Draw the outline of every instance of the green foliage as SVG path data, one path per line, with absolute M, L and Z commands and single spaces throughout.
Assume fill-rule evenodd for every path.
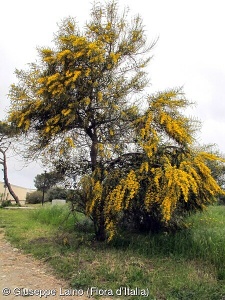
M 18 132 L 18 128 L 12 124 L 7 122 L 0 121 L 0 141 L 1 141 L 3 137 L 9 137 L 7 138 L 15 136 Z
M 61 174 L 52 171 L 47 173 L 47 172 L 40 174 L 37 175 L 34 180 L 34 184 L 37 189 L 37 190 L 42 191 L 44 187 L 45 191 L 48 190 L 53 187 L 58 183 L 63 180 L 63 176 Z
M 63 224 L 65 220 L 68 226 L 70 224 L 72 227 L 74 224 L 74 216 L 72 215 L 68 206 L 56 206 L 58 205 L 50 206 L 52 205 L 45 207 L 32 211 L 31 216 L 31 218 L 35 218 L 37 220 L 41 223 L 48 225 L 52 225 L 57 226 L 63 225 Z
M 52 201 L 54 199 L 67 199 L 68 191 L 62 188 L 57 187 L 49 189 L 46 195 L 46 200 L 48 201 Z
M 213 177 L 214 177 L 218 184 L 222 189 L 225 189 L 225 166 L 223 162 L 219 161 L 213 161 L 209 160 L 208 162 L 207 160 L 207 165 L 210 169 Z M 209 145 L 208 147 L 207 145 L 207 150 L 215 154 L 224 158 L 224 155 L 220 154 L 217 149 L 216 151 L 213 146 Z M 225 204 L 225 196 L 224 194 L 220 194 L 217 198 L 219 203 L 221 204 Z
M 10 206 L 12 206 L 12 204 L 10 200 L 4 200 L 3 202 L 2 200 L 0 207 L 2 208 Z
M 43 194 L 41 191 L 35 191 L 31 193 L 27 193 L 26 198 L 26 203 L 33 204 L 41 203 L 42 202 Z
M 47 191 L 44 196 L 45 203 L 47 201 L 51 201 L 54 199 L 67 199 L 68 191 L 62 188 L 56 187 L 57 188 L 52 188 Z M 26 202 L 30 204 L 34 204 L 41 203 L 42 201 L 43 195 L 43 191 L 39 190 L 38 190 L 31 193 L 28 193 L 26 197 Z

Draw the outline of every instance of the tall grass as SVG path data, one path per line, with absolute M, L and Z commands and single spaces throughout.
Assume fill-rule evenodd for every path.
M 43 223 L 47 225 L 60 226 L 66 225 L 69 227 L 74 225 L 74 223 L 77 219 L 77 215 L 72 214 L 70 209 L 69 206 L 65 205 L 66 206 L 53 205 L 55 206 L 45 206 L 38 209 L 32 211 L 30 215 L 31 218 L 33 218 L 41 223 Z
M 212 264 L 216 268 L 217 274 L 217 278 L 221 280 L 225 280 L 225 206 L 213 206 L 207 211 L 194 214 L 186 220 L 187 228 L 173 233 L 166 233 L 141 235 L 137 234 L 127 235 L 117 239 L 113 243 L 116 248 L 132 249 L 137 253 L 146 257 L 150 257 L 154 256 L 163 257 L 167 256 L 172 257 L 190 259 L 195 259 Z
M 94 239 L 91 221 L 78 214 L 72 215 L 67 206 L 53 207 L 46 207 L 32 211 L 12 211 L 0 210 L 0 224 L 5 227 L 8 235 L 17 245 L 50 263 L 60 276 L 69 281 L 72 287 L 84 289 L 94 285 L 98 287 L 107 289 L 111 288 L 114 290 L 122 286 L 148 288 L 150 294 L 148 299 L 171 300 L 207 299 L 212 300 L 225 299 L 225 207 L 221 206 L 210 207 L 207 212 L 194 214 L 186 220 L 187 228 L 174 233 L 148 234 L 121 233 L 112 243 L 97 243 Z M 120 299 L 144 299 L 138 297 L 125 297 Z
M 92 228 L 93 226 L 92 222 L 89 218 L 84 216 L 83 214 L 73 211 L 69 205 L 57 205 L 51 206 L 45 206 L 31 212 L 30 217 L 30 219 L 34 219 L 39 222 L 43 224 L 51 226 L 66 233 L 73 232 L 78 232 L 80 231 L 85 232 L 89 231 L 92 232 Z

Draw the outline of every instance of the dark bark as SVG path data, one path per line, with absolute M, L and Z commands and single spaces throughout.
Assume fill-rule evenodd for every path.
M 1 154 L 2 152 L 3 158 L 1 162 L 0 162 L 3 166 L 4 179 L 4 183 L 8 190 L 11 195 L 15 201 L 19 206 L 21 206 L 20 203 L 18 196 L 15 194 L 12 188 L 10 183 L 9 183 L 7 171 L 7 165 L 6 154 L 4 150 L 0 149 Z
M 92 141 L 91 149 L 90 153 L 91 163 L 92 169 L 92 173 L 95 169 L 97 164 L 97 141 Z
M 99 209 L 98 213 L 94 212 L 93 211 L 92 218 L 94 224 L 96 240 L 99 241 L 105 241 L 106 239 L 105 221 L 104 216 L 103 205 L 100 205 L 98 209 Z M 98 165 L 98 159 L 97 161 L 98 153 L 98 140 L 96 131 L 96 127 L 93 125 L 87 129 L 86 132 L 90 138 L 92 142 L 90 151 L 90 155 L 92 172 L 94 172 L 96 169 Z
M 100 217 L 94 217 L 92 218 L 93 220 L 95 231 L 96 240 L 99 241 L 105 241 L 106 239 L 105 220 L 104 222 L 104 220 L 103 213 L 101 213 Z
M 97 146 L 98 148 L 98 140 L 95 126 L 93 125 L 85 130 L 87 134 L 90 138 L 92 142 L 90 152 L 91 165 L 92 171 L 93 173 L 96 168 L 97 164 L 97 159 L 98 151 Z

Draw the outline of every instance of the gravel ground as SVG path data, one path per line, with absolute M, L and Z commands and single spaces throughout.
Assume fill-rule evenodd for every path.
M 79 292 L 68 287 L 68 284 L 56 278 L 48 267 L 42 262 L 33 258 L 32 256 L 25 254 L 17 248 L 13 248 L 10 244 L 4 237 L 4 232 L 0 230 L 0 300 L 25 300 L 23 299 L 31 300 L 43 299 L 54 300 L 73 300 L 75 299 L 80 300 L 91 299 L 87 297 L 87 291 L 78 290 Z

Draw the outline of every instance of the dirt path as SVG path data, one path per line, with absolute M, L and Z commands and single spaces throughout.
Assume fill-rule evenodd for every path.
M 78 291 L 70 289 L 66 283 L 55 278 L 52 274 L 50 269 L 43 263 L 33 258 L 32 256 L 23 254 L 20 250 L 11 246 L 4 238 L 4 232 L 0 230 L 0 300 L 22 300 L 26 299 L 31 300 L 43 299 L 54 300 L 72 300 L 76 299 L 78 300 L 91 299 L 85 296 L 87 291 L 79 290 L 78 294 L 75 293 Z

